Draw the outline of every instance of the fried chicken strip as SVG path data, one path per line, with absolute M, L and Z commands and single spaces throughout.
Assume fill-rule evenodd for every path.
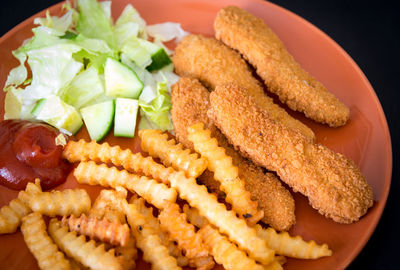
M 314 140 L 315 136 L 312 130 L 302 123 L 292 117 L 282 108 L 278 105 L 274 103 L 272 99 L 266 95 L 263 88 L 258 80 L 254 78 L 250 69 L 246 62 L 241 58 L 240 54 L 225 45 L 221 42 L 213 38 L 208 38 L 198 35 L 188 35 L 178 44 L 173 57 L 173 63 L 175 67 L 175 71 L 178 75 L 192 77 L 197 79 L 212 91 L 218 85 L 233 82 L 242 86 L 248 89 L 248 94 L 253 96 L 257 100 L 258 104 L 268 111 L 273 119 L 301 133 L 312 140 Z
M 226 149 L 226 154 L 232 157 L 233 164 L 239 168 L 239 177 L 245 181 L 245 187 L 251 194 L 251 198 L 258 202 L 258 207 L 264 211 L 264 215 L 263 222 L 269 224 L 274 228 L 281 231 L 288 230 L 295 222 L 295 217 L 294 210 L 295 206 L 294 201 L 289 191 L 285 189 L 273 173 L 264 173 L 262 169 L 251 162 L 245 159 L 230 145 L 225 137 L 215 126 L 206 115 L 209 108 L 209 93 L 205 87 L 197 80 L 183 77 L 172 87 L 172 106 L 171 115 L 177 139 L 181 143 L 186 147 L 194 150 L 193 145 L 187 138 L 187 127 L 199 122 L 203 122 L 206 128 L 211 130 L 213 137 L 217 138 L 218 144 Z M 207 170 L 198 179 L 207 186 L 214 193 L 222 193 L 219 189 L 219 182 L 214 179 L 212 172 Z
M 259 106 L 253 98 L 247 94 L 246 90 L 234 84 L 219 86 L 210 95 L 210 109 L 207 114 L 215 124 L 235 147 L 240 150 L 243 155 L 250 158 L 257 164 L 277 173 L 282 180 L 292 187 L 295 192 L 300 192 L 308 197 L 310 204 L 322 214 L 340 223 L 350 223 L 358 220 L 373 203 L 373 196 L 372 189 L 367 182 L 354 162 L 320 144 L 312 143 L 300 134 L 272 120 L 268 112 Z
M 214 27 L 217 38 L 229 46 L 239 51 L 247 61 L 256 68 L 257 73 L 264 81 L 270 91 L 278 95 L 281 101 L 287 104 L 291 109 L 302 112 L 309 118 L 321 123 L 325 123 L 332 127 L 336 127 L 344 125 L 349 118 L 350 112 L 348 108 L 342 103 L 319 82 L 304 70 L 301 67 L 289 53 L 286 49 L 282 42 L 272 30 L 265 24 L 263 20 L 236 6 L 229 6 L 220 10 L 214 22 Z

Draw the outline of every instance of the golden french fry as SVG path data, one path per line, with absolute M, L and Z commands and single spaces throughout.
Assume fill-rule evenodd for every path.
M 197 208 L 201 215 L 205 216 L 209 222 L 218 227 L 221 232 L 229 236 L 229 239 L 239 245 L 239 247 L 248 252 L 250 257 L 263 264 L 266 265 L 272 262 L 274 258 L 274 251 L 267 246 L 264 240 L 258 237 L 255 229 L 248 226 L 244 220 L 237 217 L 233 211 L 228 211 L 224 204 L 219 203 L 214 195 L 209 194 L 205 186 L 201 186 L 196 183 L 195 179 L 186 177 L 182 172 L 174 172 L 169 177 L 171 187 L 175 188 L 178 191 L 181 198 L 186 200 L 191 206 Z
M 73 214 L 78 216 L 82 213 L 87 213 L 91 206 L 91 201 L 89 196 L 86 190 L 82 189 L 66 189 L 61 191 L 41 192 L 32 195 L 29 201 L 29 204 L 32 210 L 43 214 L 49 216 L 55 216 L 57 215 L 62 216 L 69 215 Z
M 31 212 L 29 205 L 29 201 L 30 195 L 41 191 L 40 182 L 37 178 L 36 184 L 30 183 L 27 184 L 25 191 L 20 191 L 17 198 L 13 200 L 7 205 L 3 206 L 0 210 L 0 234 L 13 233 L 17 230 L 18 227 L 21 223 L 22 218 Z
M 205 226 L 209 224 L 209 223 L 205 217 L 201 216 L 199 212 L 196 208 L 190 207 L 186 204 L 184 205 L 183 206 L 183 211 L 186 215 L 190 223 L 199 228 L 203 228 Z
M 118 186 L 115 190 L 109 190 L 103 189 L 99 195 L 96 199 L 94 204 L 90 212 L 94 217 L 107 219 L 112 222 L 119 222 L 122 224 L 126 224 L 126 220 L 125 215 L 119 208 L 115 207 L 115 200 L 118 200 L 118 198 L 125 199 L 127 195 L 127 190 Z M 136 241 L 131 233 L 126 246 L 119 246 L 115 247 L 115 255 L 122 257 L 122 265 L 124 270 L 134 269 L 136 265 L 135 261 L 137 257 Z M 95 208 L 94 212 L 91 211 Z
M 120 256 L 123 260 L 122 261 L 122 266 L 124 270 L 130 270 L 135 269 L 136 265 L 135 261 L 137 258 L 137 254 L 136 243 L 135 239 L 132 234 L 130 236 L 126 245 L 127 246 L 119 246 L 115 247 L 115 252 L 116 256 Z
M 167 247 L 170 255 L 176 258 L 177 262 L 178 262 L 178 266 L 182 267 L 188 265 L 189 261 L 187 257 L 184 256 L 178 246 L 172 241 L 171 242 L 169 238 L 165 232 L 161 230 L 159 219 L 155 218 L 153 214 L 153 208 L 145 206 L 145 200 L 136 196 L 132 196 L 128 202 L 135 205 L 140 213 L 143 215 L 146 220 L 148 226 L 150 226 L 153 230 L 159 237 L 163 245 Z
M 74 175 L 79 183 L 83 183 L 93 185 L 101 185 L 105 187 L 113 187 L 122 186 L 133 192 L 135 192 L 157 207 L 158 208 L 162 208 L 166 201 L 176 202 L 177 194 L 175 190 L 167 187 L 166 185 L 157 182 L 144 176 L 140 176 L 131 174 L 124 170 L 121 171 L 114 167 L 109 168 L 105 164 L 99 165 L 95 164 L 92 160 L 88 162 L 81 162 L 75 170 Z
M 225 269 L 240 270 L 244 269 L 249 270 L 263 270 L 265 269 L 262 265 L 258 264 L 252 259 L 247 256 L 246 253 L 240 250 L 225 237 L 220 234 L 217 230 L 212 228 L 210 225 L 207 225 L 198 231 L 203 238 L 206 244 L 210 249 L 213 256 L 216 262 L 224 266 Z
M 257 202 L 251 200 L 251 196 L 250 192 L 246 190 L 244 181 L 238 177 L 238 168 L 232 164 L 232 158 L 225 153 L 225 149 L 223 147 L 219 147 L 217 139 L 211 137 L 211 131 L 204 128 L 204 123 L 198 123 L 188 127 L 188 138 L 193 144 L 196 151 L 201 154 L 201 156 L 207 159 L 208 163 L 208 169 L 214 173 L 214 178 L 220 182 L 220 188 L 226 195 L 226 201 L 232 205 L 232 209 L 240 215 L 246 218 L 250 224 L 256 224 L 264 215 L 263 211 L 257 209 L 258 205 Z
M 181 213 L 178 204 L 174 203 L 168 203 L 164 209 L 162 209 L 158 217 L 160 221 L 161 227 L 164 231 L 168 232 L 169 237 L 178 243 L 178 246 L 185 251 L 185 255 L 190 259 L 200 257 L 206 257 L 209 255 L 209 251 L 207 247 L 203 244 L 201 236 L 195 232 L 194 226 L 186 221 L 186 215 Z
M 195 178 L 202 174 L 207 167 L 207 163 L 206 159 L 199 157 L 197 153 L 191 154 L 189 149 L 183 149 L 183 146 L 180 144 L 176 144 L 175 139 L 168 140 L 168 135 L 164 133 L 164 135 L 161 130 L 140 130 L 139 135 L 141 139 L 141 148 L 149 153 L 152 157 L 159 157 L 163 163 L 167 166 L 171 166 L 177 170 L 181 170 L 185 172 L 188 177 L 193 177 Z
M 299 236 L 292 237 L 286 232 L 277 233 L 273 228 L 263 229 L 258 223 L 255 227 L 259 237 L 265 240 L 268 246 L 276 251 L 276 253 L 284 256 L 302 259 L 315 259 L 326 256 L 331 256 L 333 252 L 329 249 L 328 244 L 318 245 L 313 241 L 306 242 Z
M 51 219 L 49 226 L 49 232 L 51 236 L 60 249 L 64 251 L 69 256 L 86 266 L 92 269 L 103 269 L 107 270 L 111 269 L 122 270 L 121 262 L 122 258 L 114 256 L 114 249 L 106 252 L 103 244 L 98 247 L 93 239 L 86 243 L 85 236 L 82 235 L 78 237 L 75 232 L 68 232 L 67 228 L 61 226 L 61 222 L 56 219 Z
M 23 233 L 24 239 L 29 249 L 37 260 L 40 269 L 70 269 L 71 267 L 69 261 L 65 258 L 63 253 L 59 251 L 56 245 L 49 236 L 46 231 L 46 226 L 43 219 L 41 214 L 37 212 L 34 212 L 22 218 L 21 232 Z
M 83 214 L 78 218 L 73 215 L 69 217 L 64 216 L 62 220 L 62 224 L 69 227 L 70 231 L 75 231 L 82 235 L 88 236 L 92 239 L 97 240 L 115 245 L 126 246 L 130 236 L 130 230 L 127 224 L 122 225 L 121 223 L 117 221 L 111 222 L 105 219 L 89 218 L 84 214 Z
M 154 179 L 159 180 L 167 179 L 166 178 L 165 174 L 169 174 L 172 169 L 170 167 L 167 171 L 164 166 L 156 162 L 150 157 L 143 157 L 140 152 L 134 154 L 128 149 L 123 150 L 118 146 L 111 146 L 107 143 L 98 144 L 96 141 L 86 142 L 82 139 L 77 142 L 75 141 L 69 141 L 63 152 L 63 157 L 67 159 L 71 162 L 92 160 L 96 162 L 111 163 L 117 166 L 122 166 L 124 169 L 149 176 L 151 175 Z
M 148 223 L 146 219 L 137 209 L 136 205 L 132 204 L 128 204 L 126 200 L 121 198 L 115 197 L 114 203 L 119 207 L 123 210 L 127 217 L 129 225 L 131 226 L 132 232 L 135 237 L 137 242 L 137 246 L 143 251 L 143 259 L 148 262 L 152 263 L 152 269 L 156 270 L 177 269 L 181 269 L 177 264 L 177 262 L 175 258 L 169 255 L 168 249 L 163 245 L 159 236 Z
M 18 227 L 21 223 L 22 218 L 31 212 L 30 208 L 17 198 L 18 199 L 13 199 L 9 204 L 2 207 L 1 206 L 0 213 L 0 234 L 14 233 L 17 229 Z

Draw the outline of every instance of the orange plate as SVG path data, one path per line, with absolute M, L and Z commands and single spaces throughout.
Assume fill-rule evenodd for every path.
M 347 267 L 365 245 L 375 228 L 384 208 L 389 191 L 392 168 L 391 142 L 387 124 L 382 108 L 374 91 L 363 73 L 350 57 L 337 44 L 321 31 L 300 17 L 282 8 L 267 2 L 255 0 L 216 1 L 212 0 L 200 1 L 177 0 L 173 1 L 151 0 L 135 0 L 134 5 L 149 25 L 168 21 L 180 22 L 185 30 L 210 36 L 213 35 L 213 21 L 219 9 L 230 4 L 237 5 L 262 18 L 276 32 L 299 63 L 320 81 L 351 109 L 351 120 L 346 126 L 334 129 L 313 122 L 296 113 L 292 114 L 311 127 L 317 135 L 318 141 L 354 160 L 359 166 L 374 191 L 375 204 L 359 222 L 349 225 L 341 225 L 323 217 L 310 207 L 305 197 L 295 193 L 297 224 L 289 231 L 293 235 L 300 235 L 306 240 L 314 239 L 319 243 L 328 243 L 333 252 L 333 256 L 317 260 L 301 260 L 289 259 L 284 269 L 342 269 Z M 24 243 L 20 232 L 10 235 L 0 236 L 0 269 L 37 269 L 37 264 Z M 17 26 L 0 39 L 0 85 L 3 86 L 10 69 L 18 65 L 17 61 L 10 52 L 19 47 L 23 41 L 31 36 L 33 18 L 39 16 L 44 17 L 46 11 L 42 11 Z M 9 202 L 18 193 L 0 186 L 0 206 Z M 106 139 L 113 144 L 118 144 L 138 150 L 137 142 L 126 139 L 116 139 L 111 135 Z M 113 0 L 113 17 L 116 18 L 128 1 Z M 79 186 L 71 176 L 61 188 Z M 98 194 L 99 188 L 86 186 L 93 198 Z M 59 12 L 61 3 L 50 8 L 52 15 Z M 148 264 L 139 261 L 138 269 L 151 269 Z M 83 129 L 77 136 L 87 138 L 87 132 Z M 3 104 L 5 94 L 1 93 L 0 104 Z

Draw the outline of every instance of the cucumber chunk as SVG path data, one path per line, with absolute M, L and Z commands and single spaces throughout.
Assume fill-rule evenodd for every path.
M 163 48 L 162 48 L 158 50 L 158 51 L 151 55 L 152 63 L 148 66 L 145 68 L 149 71 L 153 71 L 158 70 L 172 63 L 172 62 L 170 58 L 167 54 Z
M 107 134 L 111 128 L 114 117 L 115 111 L 115 100 L 110 100 L 83 108 L 80 110 L 84 123 L 85 123 L 91 139 L 98 141 L 102 140 Z
M 142 81 L 138 77 L 136 73 L 130 68 L 114 59 L 108 58 L 105 64 L 105 68 L 104 72 L 105 76 L 106 94 L 108 96 L 115 97 L 132 98 L 137 99 L 142 91 L 144 85 Z
M 138 100 L 133 99 L 121 98 L 116 98 L 116 104 L 114 124 L 114 136 L 134 138 L 137 117 L 138 107 L 139 107 Z

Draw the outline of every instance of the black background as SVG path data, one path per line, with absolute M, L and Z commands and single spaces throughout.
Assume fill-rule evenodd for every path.
M 389 126 L 392 140 L 393 152 L 393 173 L 390 192 L 387 204 L 381 219 L 374 233 L 364 249 L 348 269 L 400 269 L 398 264 L 400 240 L 399 197 L 400 188 L 399 183 L 399 171 L 396 165 L 398 158 L 399 143 L 397 139 L 400 135 L 399 121 L 397 119 L 399 108 L 398 103 L 400 98 L 398 81 L 400 77 L 400 59 L 399 55 L 400 45 L 399 38 L 400 32 L 399 13 L 393 2 L 377 2 L 373 5 L 368 3 L 373 1 L 322 1 L 318 0 L 298 1 L 287 1 L 273 0 L 272 2 L 284 7 L 306 19 L 326 33 L 340 45 L 356 62 L 369 80 L 376 92 L 384 110 Z M 57 0 L 9 0 L 0 3 L 0 36 L 30 16 L 58 2 Z

